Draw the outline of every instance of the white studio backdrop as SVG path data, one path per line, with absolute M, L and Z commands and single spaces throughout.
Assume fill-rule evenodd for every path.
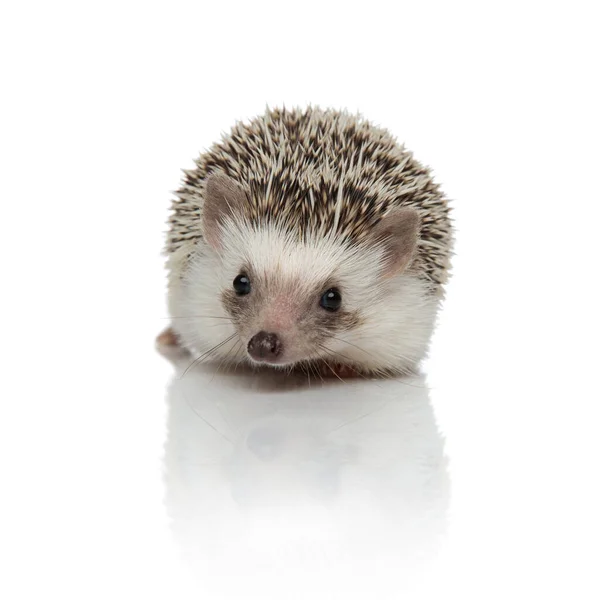
M 342 454 L 379 422 L 398 434 L 384 448 L 409 462 L 417 446 L 395 446 L 408 439 L 406 406 L 419 406 L 411 416 L 429 442 L 432 479 L 449 503 L 433 504 L 442 522 L 436 556 L 411 584 L 413 597 L 516 598 L 598 598 L 599 525 L 597 364 L 598 316 L 599 121 L 597 8 L 593 2 L 405 3 L 4 2 L 0 8 L 0 237 L 2 268 L 3 363 L 0 384 L 0 595 L 4 598 L 85 598 L 248 597 L 309 598 L 395 597 L 408 586 L 400 573 L 407 563 L 344 560 L 343 552 L 327 563 L 302 546 L 304 559 L 276 557 L 278 527 L 296 514 L 296 535 L 324 532 L 314 513 L 265 514 L 243 535 L 253 540 L 255 555 L 241 553 L 240 528 L 217 528 L 232 508 L 223 500 L 225 475 L 214 472 L 208 488 L 190 457 L 222 451 L 180 400 L 192 394 L 191 408 L 225 397 L 235 423 L 252 423 L 246 406 L 274 407 L 246 381 L 206 377 L 200 370 L 182 384 L 170 363 L 154 351 L 154 337 L 167 323 L 162 248 L 171 191 L 178 186 L 181 170 L 235 122 L 263 112 L 265 106 L 314 104 L 354 110 L 391 130 L 434 174 L 453 204 L 457 240 L 453 276 L 423 378 L 416 389 L 388 393 L 397 400 L 333 446 Z M 198 580 L 197 545 L 207 530 L 220 543 L 214 564 L 212 583 Z M 350 392 L 333 387 L 309 399 L 316 405 L 350 397 L 344 420 L 362 412 L 358 402 L 372 392 L 359 387 Z M 249 500 L 262 489 L 241 461 L 235 480 Z M 424 481 L 408 478 L 393 488 L 399 504 Z M 386 542 L 381 522 L 363 532 L 357 539 Z M 287 415 L 260 415 L 271 431 Z M 285 423 L 293 440 L 295 425 L 319 412 Z M 191 510 L 220 497 L 212 512 Z M 339 515 L 338 530 L 354 531 Z

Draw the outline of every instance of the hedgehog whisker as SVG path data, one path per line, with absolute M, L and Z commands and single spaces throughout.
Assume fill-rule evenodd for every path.
M 333 339 L 347 344 L 354 347 L 363 352 L 369 356 L 371 356 L 371 354 L 370 353 L 359 346 L 355 344 L 341 338 L 339 338 L 335 336 L 329 336 Z
M 308 369 L 307 363 L 301 363 L 303 362 L 299 363 L 299 367 L 302 372 L 302 373 L 306 375 L 308 379 L 308 383 L 309 389 L 311 386 L 311 382 L 310 373 Z
M 327 361 L 324 361 L 325 364 L 336 377 L 345 384 L 345 383 L 348 383 L 343 379 L 340 376 Z
M 379 406 L 372 410 L 357 417 L 353 418 L 329 431 L 328 434 L 330 434 L 343 428 L 350 424 L 354 423 L 363 419 L 383 409 L 389 402 L 388 400 L 381 406 Z
M 185 370 L 179 379 L 183 379 L 183 378 L 191 368 L 200 363 L 211 355 L 222 346 L 228 342 L 235 337 L 238 333 L 235 333 L 230 336 L 221 342 L 217 344 L 194 360 Z
M 316 375 L 318 375 L 321 380 L 322 383 L 324 383 L 324 379 L 322 373 L 320 373 L 320 372 L 316 365 L 313 365 L 312 369 L 313 368 Z
M 331 338 L 340 342 L 343 342 L 352 346 L 353 346 L 359 350 L 368 354 L 368 352 L 357 345 L 332 335 Z M 404 381 L 400 381 L 401 385 L 405 385 L 423 390 L 429 389 L 428 386 L 422 385 L 415 385 L 411 383 Z M 398 354 L 398 356 L 403 359 L 408 361 L 410 359 L 402 354 Z M 345 358 L 344 355 L 337 352 L 328 348 L 331 352 L 335 352 L 341 356 Z M 386 372 L 384 370 L 377 372 L 381 375 L 385 375 Z M 401 373 L 404 375 L 410 375 L 410 372 L 407 371 L 406 373 Z M 371 381 L 368 377 L 364 378 Z
M 329 348 L 322 344 L 319 344 L 320 348 L 328 353 L 333 356 L 339 356 L 343 358 L 352 362 L 351 359 L 340 353 Z M 356 370 L 355 372 L 362 378 L 368 381 L 372 381 L 367 377 L 360 372 L 361 371 Z
M 191 404 L 186 396 L 184 395 L 185 401 L 188 406 L 192 411 L 192 412 L 212 429 L 219 434 L 219 435 L 233 446 L 235 446 L 234 442 L 231 440 L 216 427 L 209 421 L 198 412 Z
M 324 383 L 324 380 L 322 375 L 319 371 L 319 370 L 314 363 L 315 362 L 309 361 L 305 361 L 307 362 L 303 363 L 307 370 L 307 373 L 312 373 L 316 381 L 317 377 L 321 380 L 322 383 Z
M 212 382 L 219 371 L 224 362 L 226 362 L 229 358 L 233 350 L 238 348 L 238 346 L 241 342 L 241 341 L 238 337 L 238 339 L 231 349 L 230 349 L 220 362 L 218 366 L 209 383 L 213 383 Z
M 339 356 L 351 362 L 353 360 L 343 354 L 325 346 L 324 344 L 319 344 L 319 347 L 330 354 Z

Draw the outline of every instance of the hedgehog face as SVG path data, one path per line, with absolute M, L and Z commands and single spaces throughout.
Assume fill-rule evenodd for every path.
M 300 243 L 287 231 L 271 228 L 238 225 L 226 234 L 244 240 L 243 246 L 236 244 L 229 249 L 229 242 L 225 243 L 221 258 L 222 277 L 219 296 L 224 310 L 233 324 L 250 361 L 277 366 L 283 366 L 307 360 L 327 353 L 327 343 L 337 335 L 358 327 L 361 321 L 360 305 L 368 286 L 376 286 L 375 278 L 358 284 L 352 281 L 351 271 L 371 270 L 368 264 L 372 257 L 359 257 L 358 253 L 329 240 L 309 240 Z

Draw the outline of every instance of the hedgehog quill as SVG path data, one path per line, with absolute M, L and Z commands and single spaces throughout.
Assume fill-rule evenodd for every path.
M 187 171 L 173 203 L 167 242 L 168 298 L 171 325 L 157 340 L 162 344 L 179 344 L 199 358 L 230 363 L 246 363 L 282 368 L 298 366 L 336 375 L 396 375 L 415 371 L 427 350 L 448 273 L 453 235 L 447 200 L 427 170 L 385 130 L 347 112 L 310 108 L 303 110 L 274 109 L 246 123 L 240 123 L 197 159 L 195 168 Z

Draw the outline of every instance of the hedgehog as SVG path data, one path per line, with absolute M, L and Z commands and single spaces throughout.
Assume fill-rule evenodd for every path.
M 267 109 L 263 115 L 238 124 L 198 158 L 193 169 L 184 171 L 183 181 L 173 200 L 166 246 L 170 327 L 157 338 L 160 345 L 179 345 L 201 361 L 294 369 L 338 376 L 392 376 L 416 372 L 427 351 L 448 276 L 453 237 L 448 202 L 429 171 L 386 130 L 346 111 L 310 107 L 303 109 Z

